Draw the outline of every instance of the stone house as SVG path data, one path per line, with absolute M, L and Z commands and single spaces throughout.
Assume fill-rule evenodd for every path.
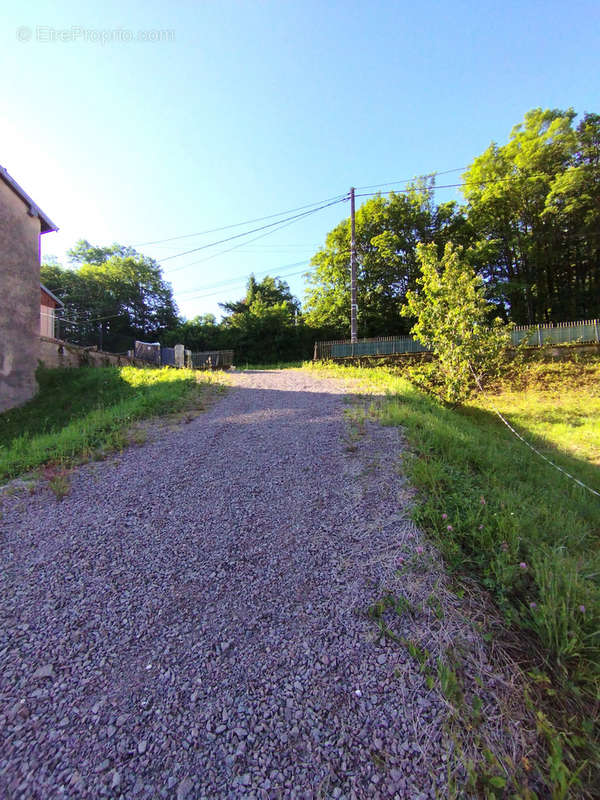
M 34 396 L 37 390 L 35 376 L 40 348 L 40 235 L 58 229 L 4 168 L 0 165 L 0 286 L 3 310 L 0 314 L 0 412 L 22 404 Z

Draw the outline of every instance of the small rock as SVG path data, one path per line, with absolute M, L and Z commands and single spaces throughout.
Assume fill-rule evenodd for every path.
M 119 787 L 121 783 L 121 777 L 119 772 L 115 771 L 113 775 L 111 786 L 112 789 L 115 789 Z
M 176 794 L 176 800 L 186 800 L 188 797 L 193 787 L 193 782 L 189 777 L 185 777 L 179 784 Z
M 240 777 L 240 782 L 242 785 L 249 786 L 251 783 L 251 777 L 250 773 L 246 773 Z
M 138 752 L 141 756 L 142 755 L 146 752 L 147 746 L 147 740 L 141 740 L 138 744 Z
M 110 762 L 107 758 L 95 767 L 95 772 L 98 773 L 106 771 L 110 766 Z
M 42 666 L 41 666 L 34 672 L 33 677 L 35 679 L 43 679 L 45 678 L 54 679 L 55 675 L 54 670 L 52 664 L 47 664 Z
M 387 659 L 385 655 L 383 654 L 382 654 L 377 657 L 377 662 L 380 666 L 381 665 L 385 664 Z

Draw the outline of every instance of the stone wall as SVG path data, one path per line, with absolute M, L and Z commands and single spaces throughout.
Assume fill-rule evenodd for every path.
M 0 281 L 2 310 L 0 314 L 0 412 L 22 404 L 34 396 L 37 390 L 35 375 L 39 354 L 40 304 L 40 277 L 39 252 L 40 220 L 28 214 L 28 207 L 23 201 L 4 181 L 0 180 Z
M 137 359 L 122 355 L 99 351 L 94 348 L 86 348 L 48 337 L 39 337 L 39 359 L 47 368 L 68 367 L 77 368 L 83 366 L 91 366 L 95 367 L 132 365 L 139 367 L 148 367 L 147 363 Z

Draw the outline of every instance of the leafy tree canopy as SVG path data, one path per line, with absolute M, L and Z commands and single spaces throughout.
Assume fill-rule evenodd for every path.
M 164 281 L 159 265 L 152 259 L 138 253 L 134 249 L 116 244 L 105 248 L 92 246 L 82 239 L 69 253 L 71 261 L 77 266 L 72 270 L 56 264 L 42 265 L 41 281 L 65 303 L 66 317 L 77 322 L 79 333 L 84 333 L 92 341 L 96 341 L 98 326 L 102 327 L 103 346 L 108 350 L 122 351 L 131 347 L 133 339 L 157 340 L 162 333 L 177 323 L 177 311 L 170 285 Z
M 543 110 L 539 108 L 527 113 L 522 124 L 515 126 L 506 145 L 493 144 L 474 161 L 464 175 L 467 213 L 479 241 L 475 259 L 488 286 L 513 321 L 523 323 L 576 319 L 600 314 L 600 265 L 597 230 L 600 219 L 600 180 L 598 156 L 600 143 L 600 116 L 587 113 L 577 127 L 573 128 L 574 110 Z
M 219 304 L 227 314 L 239 314 L 250 313 L 255 305 L 257 310 L 261 308 L 269 308 L 283 305 L 289 314 L 294 315 L 300 310 L 300 303 L 291 293 L 288 283 L 276 277 L 266 276 L 258 283 L 254 275 L 250 275 L 247 285 L 245 297 L 238 301 Z
M 359 332 L 362 336 L 406 333 L 408 325 L 400 316 L 399 309 L 409 289 L 414 287 L 418 272 L 416 247 L 419 242 L 430 242 L 441 248 L 451 238 L 467 243 L 470 235 L 467 222 L 457 205 L 453 201 L 436 206 L 433 199 L 434 179 L 417 182 L 404 193 L 391 193 L 389 198 L 377 196 L 364 203 L 356 212 L 357 283 Z M 350 219 L 341 222 L 327 235 L 325 245 L 312 259 L 313 270 L 308 276 L 309 285 L 305 302 L 307 325 L 330 328 L 332 334 L 346 336 L 350 325 Z

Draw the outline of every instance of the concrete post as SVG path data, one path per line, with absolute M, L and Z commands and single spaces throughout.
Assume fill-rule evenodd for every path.
M 177 344 L 174 346 L 174 350 L 175 366 L 178 368 L 183 368 L 185 365 L 185 348 L 183 344 Z

